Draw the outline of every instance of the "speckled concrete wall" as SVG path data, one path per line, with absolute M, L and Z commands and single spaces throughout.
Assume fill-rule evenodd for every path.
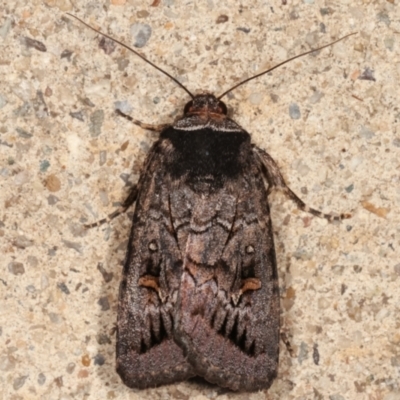
M 134 1 L 32 0 L 27 2 L 0 2 L 0 205 L 0 241 L 2 257 L 0 283 L 0 398 L 5 399 L 267 399 L 400 400 L 400 218 L 399 214 L 400 196 L 400 10 L 398 0 L 326 0 L 220 1 Z M 173 74 L 193 92 L 210 91 L 219 94 L 233 84 L 294 55 L 329 42 L 352 31 L 359 33 L 321 52 L 297 60 L 233 92 L 226 100 L 236 121 L 252 133 L 253 141 L 276 158 L 288 183 L 309 205 L 325 211 L 353 213 L 352 219 L 331 224 L 297 210 L 295 205 L 278 193 L 271 196 L 282 300 L 282 323 L 295 351 L 293 358 L 282 344 L 279 375 L 268 393 L 236 394 L 196 381 L 144 391 L 126 389 L 115 372 L 115 326 L 118 287 L 130 224 L 128 214 L 87 232 L 82 226 L 108 215 L 125 198 L 129 185 L 137 181 L 143 160 L 156 135 L 135 126 L 113 113 L 116 106 L 148 124 L 174 121 L 189 97 L 168 79 L 119 46 L 101 41 L 99 36 L 65 14 L 70 12 L 127 44 L 141 46 L 138 51 Z

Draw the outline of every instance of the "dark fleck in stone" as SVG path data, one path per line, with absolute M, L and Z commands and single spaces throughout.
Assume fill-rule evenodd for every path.
M 289 107 L 289 114 L 292 119 L 300 119 L 301 115 L 301 113 L 299 107 L 296 103 L 291 103 Z
M 241 31 L 247 34 L 252 30 L 250 28 L 240 27 L 236 29 L 239 31 Z
M 104 111 L 102 110 L 96 110 L 91 114 L 90 119 L 90 129 L 91 135 L 92 137 L 96 137 L 100 135 L 101 133 L 101 128 L 104 121 Z
M 40 172 L 46 172 L 50 165 L 49 161 L 48 160 L 44 160 L 40 162 Z
M 113 273 L 111 272 L 107 272 L 104 268 L 102 263 L 98 263 L 97 268 L 100 272 L 102 274 L 103 278 L 106 283 L 110 282 L 113 278 Z
M 50 195 L 47 197 L 48 205 L 55 205 L 59 200 L 56 196 L 52 195 Z
M 26 289 L 30 294 L 31 292 L 31 294 L 36 292 L 36 289 L 34 285 L 28 285 L 26 288 Z
M 25 236 L 23 235 L 19 235 L 21 236 L 17 236 L 13 241 L 13 245 L 17 247 L 17 248 L 24 249 L 33 245 L 34 244 L 33 240 L 29 239 Z
M 69 61 L 71 60 L 71 56 L 73 53 L 73 52 L 67 49 L 63 50 L 60 57 L 61 57 L 61 59 L 65 58 Z
M 53 323 L 57 324 L 61 322 L 61 319 L 59 314 L 53 312 L 49 312 L 49 314 L 48 314 L 51 321 Z
M 14 261 L 13 261 L 8 264 L 8 271 L 15 275 L 21 275 L 25 273 L 24 265 L 22 263 Z
M 395 367 L 400 367 L 400 356 L 394 356 L 396 357 L 391 357 L 391 365 Z
M 393 145 L 397 147 L 400 147 L 400 138 L 395 138 L 392 142 Z
M 95 105 L 90 99 L 86 97 L 87 98 L 80 98 L 80 101 L 85 105 L 91 107 L 95 107 Z
M 144 47 L 150 38 L 152 33 L 152 30 L 150 26 L 151 25 L 139 23 L 133 23 L 135 24 L 131 25 L 130 31 L 135 41 L 134 44 L 135 47 L 140 48 Z
M 38 263 L 38 259 L 34 256 L 30 255 L 27 258 L 27 262 L 33 267 L 37 267 Z
M 120 57 L 116 59 L 118 66 L 119 71 L 124 71 L 127 67 L 129 64 L 129 59 L 128 59 L 124 57 Z
M 333 14 L 333 9 L 332 9 L 328 7 L 326 8 L 321 8 L 320 10 L 320 14 L 323 16 L 329 15 Z
M 397 263 L 394 267 L 394 272 L 398 275 L 400 276 L 400 262 L 398 265 Z
M 347 225 L 346 228 L 346 229 L 349 233 L 352 229 L 352 226 L 351 225 Z
M 94 365 L 97 365 L 102 366 L 105 362 L 105 357 L 101 354 L 97 354 L 94 358 Z
M 100 40 L 99 45 L 100 48 L 108 55 L 114 52 L 116 46 L 115 42 L 111 40 L 104 37 L 103 36 Z
M 33 135 L 25 130 L 21 128 L 17 127 L 18 128 L 15 128 L 19 136 L 23 138 L 28 139 L 32 137 Z
M 148 11 L 144 10 L 141 10 L 136 13 L 136 14 L 138 18 L 145 18 L 149 16 L 150 15 Z
M 349 318 L 357 322 L 361 322 L 362 321 L 362 317 L 361 308 L 358 302 L 357 303 L 354 299 L 350 299 L 346 302 L 347 312 Z
M 125 141 L 122 145 L 121 144 L 120 151 L 125 151 L 127 148 L 129 144 L 129 140 Z
M 132 175 L 127 173 L 124 173 L 120 174 L 120 177 L 126 185 L 130 185 L 132 182 L 130 180 L 131 176 Z
M 354 188 L 354 184 L 353 184 L 349 185 L 349 186 L 345 188 L 346 192 L 350 193 L 352 192 Z
M 271 93 L 270 92 L 270 97 L 273 103 L 277 103 L 279 100 L 279 96 L 275 94 Z
M 389 26 L 391 22 L 390 19 L 389 15 L 385 12 L 381 11 L 383 12 L 378 13 L 377 18 L 378 20 L 382 22 L 388 26 Z
M 53 246 L 52 248 L 48 250 L 48 255 L 51 257 L 55 256 L 58 249 L 58 247 L 57 246 Z
M 14 379 L 13 384 L 14 391 L 15 390 L 19 390 L 23 386 L 25 382 L 28 377 L 28 375 L 24 375 L 26 376 L 21 376 Z
M 75 112 L 69 112 L 71 113 L 69 115 L 73 118 L 77 119 L 81 121 L 84 121 L 84 115 L 82 111 L 79 111 Z
M 313 388 L 313 395 L 314 393 L 313 399 L 318 400 L 324 400 L 324 396 L 315 388 Z
M 299 18 L 299 13 L 297 8 L 293 8 L 293 9 L 289 14 L 289 16 L 291 20 L 295 20 Z
M 37 118 L 42 119 L 47 118 L 49 114 L 47 105 L 45 101 L 44 96 L 42 91 L 38 90 L 37 93 L 36 97 L 33 99 L 32 104 L 35 111 L 35 114 Z
M 308 358 L 308 354 L 309 350 L 308 351 L 308 346 L 306 343 L 302 342 L 300 346 L 300 348 L 298 358 L 299 363 L 302 364 L 302 362 Z
M 69 248 L 73 249 L 79 253 L 82 253 L 82 248 L 81 244 L 63 239 L 62 240 L 62 241 L 65 245 L 68 249 Z
M 226 15 L 219 15 L 216 21 L 217 25 L 218 24 L 227 22 L 229 19 L 230 18 Z
M 374 70 L 371 69 L 367 67 L 363 72 L 358 78 L 359 80 L 363 80 L 376 81 L 376 78 L 374 76 Z
M 319 365 L 320 356 L 319 354 L 318 345 L 316 342 L 313 347 L 313 360 L 315 364 L 315 365 Z
M 54 381 L 59 388 L 63 387 L 63 378 L 64 377 L 60 376 L 56 378 L 55 377 Z
M 70 294 L 70 292 L 67 286 L 64 282 L 61 282 L 57 284 L 57 287 L 64 293 L 68 295 Z
M 364 393 L 366 388 L 367 384 L 366 382 L 362 382 L 354 381 L 355 389 L 356 387 L 356 392 L 360 393 Z
M 341 287 L 341 295 L 342 295 L 344 294 L 348 287 L 346 284 L 342 284 Z
M 42 386 L 46 381 L 46 377 L 43 373 L 39 373 L 38 376 L 37 381 L 40 386 Z
M 106 344 L 111 344 L 111 340 L 109 336 L 107 334 L 103 333 L 99 333 L 96 337 L 97 343 L 101 345 Z
M 110 309 L 110 306 L 107 295 L 103 297 L 101 297 L 98 301 L 98 305 L 100 305 L 102 311 L 106 311 Z
M 66 369 L 67 373 L 71 374 L 75 370 L 76 364 L 72 362 L 68 364 Z
M 354 265 L 353 268 L 354 272 L 359 273 L 362 271 L 362 267 L 361 267 L 358 265 Z
M 37 40 L 28 37 L 24 37 L 23 40 L 25 45 L 30 48 L 34 48 L 39 51 L 44 52 L 48 51 L 47 50 L 46 46 L 41 42 Z

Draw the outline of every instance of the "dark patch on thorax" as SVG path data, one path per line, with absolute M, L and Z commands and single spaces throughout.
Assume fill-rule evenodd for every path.
M 173 149 L 173 153 L 167 158 L 166 169 L 174 178 L 184 178 L 190 186 L 207 181 L 216 189 L 222 187 L 223 183 L 228 179 L 235 179 L 242 171 L 247 161 L 246 152 L 246 146 L 250 151 L 250 137 L 248 133 L 244 131 L 231 131 L 227 132 L 206 128 L 191 131 L 179 130 L 169 127 L 161 133 L 161 140 L 167 139 L 172 143 Z

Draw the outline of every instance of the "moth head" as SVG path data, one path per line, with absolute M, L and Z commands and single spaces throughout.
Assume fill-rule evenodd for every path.
M 227 108 L 224 102 L 221 101 L 211 94 L 202 94 L 194 96 L 193 100 L 190 101 L 185 105 L 184 112 L 185 115 L 190 114 L 201 114 L 205 113 L 209 114 L 210 113 L 223 115 L 227 115 Z

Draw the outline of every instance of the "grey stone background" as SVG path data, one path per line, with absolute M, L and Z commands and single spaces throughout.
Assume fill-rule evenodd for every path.
M 337 399 L 400 400 L 400 216 L 400 108 L 400 14 L 398 0 L 333 0 L 217 1 L 135 1 L 31 0 L 30 2 L 0 2 L 0 243 L 2 257 L 0 283 L 0 399 L 323 399 Z M 359 33 L 327 49 L 300 59 L 238 89 L 225 99 L 236 121 L 252 133 L 253 141 L 277 160 L 290 187 L 310 205 L 327 212 L 352 212 L 352 219 L 332 224 L 301 212 L 280 193 L 271 196 L 282 300 L 282 325 L 295 351 L 292 358 L 282 343 L 279 376 L 267 393 L 237 394 L 196 381 L 144 391 L 126 389 L 115 372 L 115 325 L 118 287 L 130 224 L 129 214 L 87 232 L 81 226 L 106 216 L 125 198 L 130 184 L 137 181 L 143 160 L 156 135 L 138 128 L 114 113 L 116 107 L 147 123 L 167 123 L 180 115 L 188 97 L 178 86 L 115 43 L 101 42 L 99 36 L 64 14 L 68 11 L 127 44 L 141 46 L 138 51 L 182 81 L 193 92 L 209 91 L 219 94 L 237 82 L 294 55 L 328 43 L 350 32 Z

